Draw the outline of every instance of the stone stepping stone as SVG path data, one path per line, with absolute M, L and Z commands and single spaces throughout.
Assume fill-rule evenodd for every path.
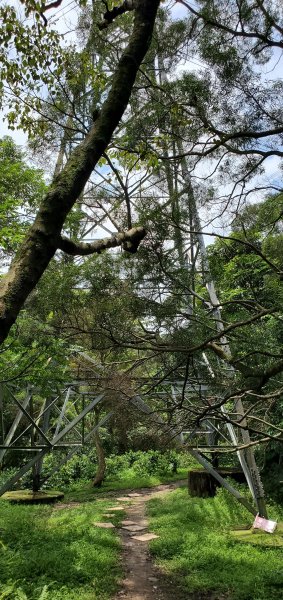
M 116 515 L 113 514 L 113 512 L 111 513 L 105 513 L 103 516 L 107 518 L 112 518 Z
M 130 493 L 127 495 L 131 498 L 141 497 L 142 495 L 138 493 Z
M 124 508 L 122 507 L 112 507 L 114 508 L 109 508 L 109 511 L 113 512 L 116 511 L 124 511 Z
M 95 525 L 94 526 L 101 528 L 110 529 L 111 529 L 115 528 L 115 525 L 111 524 L 113 523 L 105 522 L 97 522 L 93 524 Z
M 135 532 L 142 531 L 147 528 L 144 526 L 140 526 L 135 524 L 133 525 L 124 526 L 121 528 L 131 532 Z
M 159 537 L 159 536 L 152 533 L 148 533 L 144 534 L 136 536 L 132 536 L 132 539 L 145 542 L 150 541 L 154 539 L 160 538 Z
M 123 501 L 121 502 L 128 501 L 129 503 L 130 499 L 127 495 L 127 497 L 119 497 L 118 496 L 117 501 Z
M 121 521 L 121 524 L 124 526 L 132 525 L 136 525 L 136 522 L 129 520 L 125 520 Z

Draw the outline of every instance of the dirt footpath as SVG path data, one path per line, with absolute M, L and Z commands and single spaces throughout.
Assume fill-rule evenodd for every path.
M 124 574 L 124 578 L 121 584 L 121 588 L 113 600 L 185 600 L 184 595 L 180 595 L 168 578 L 168 580 L 154 564 L 150 556 L 147 539 L 152 535 L 148 528 L 148 523 L 145 516 L 145 504 L 149 499 L 163 495 L 184 484 L 186 482 L 182 481 L 166 485 L 161 485 L 152 489 L 137 490 L 138 494 L 128 495 L 128 500 L 131 500 L 131 506 L 125 506 L 126 497 L 119 503 L 123 502 L 126 513 L 125 521 L 123 521 L 120 531 L 122 546 L 122 558 L 121 558 Z

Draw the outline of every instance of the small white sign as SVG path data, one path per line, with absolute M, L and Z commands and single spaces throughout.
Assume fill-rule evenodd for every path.
M 272 521 L 259 516 L 259 514 L 257 514 L 255 518 L 255 520 L 253 524 L 253 528 L 258 529 L 260 529 L 268 533 L 272 533 L 276 530 L 277 523 L 276 521 Z

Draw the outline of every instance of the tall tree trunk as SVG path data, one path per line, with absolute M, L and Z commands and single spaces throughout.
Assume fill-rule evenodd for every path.
M 134 27 L 127 46 L 121 57 L 114 75 L 111 88 L 99 115 L 83 141 L 75 148 L 65 166 L 59 174 L 55 176 L 48 192 L 43 200 L 35 220 L 13 262 L 8 273 L 2 280 L 0 286 L 0 343 L 5 340 L 21 309 L 29 294 L 34 288 L 60 245 L 61 231 L 66 218 L 82 191 L 98 161 L 109 144 L 113 133 L 126 109 L 139 67 L 150 45 L 156 15 L 160 0 L 140 0 L 134 3 Z
M 97 471 L 95 477 L 93 481 L 93 486 L 96 487 L 100 487 L 102 484 L 104 480 L 105 476 L 106 466 L 104 450 L 102 445 L 98 430 L 97 430 L 94 435 L 95 443 L 97 454 L 98 464 Z

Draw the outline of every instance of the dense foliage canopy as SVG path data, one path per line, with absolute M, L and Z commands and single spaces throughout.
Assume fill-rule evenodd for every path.
M 134 423 L 126 402 L 138 392 L 177 430 L 192 429 L 209 417 L 250 432 L 251 438 L 239 437 L 239 444 L 249 447 L 255 443 L 281 440 L 282 436 L 282 193 L 280 162 L 282 155 L 282 80 L 277 75 L 283 43 L 283 16 L 280 2 L 229 1 L 168 2 L 126 0 L 122 2 L 76 2 L 73 17 L 77 19 L 68 44 L 57 23 L 64 14 L 64 3 L 25 2 L 22 12 L 7 1 L 0 10 L 3 18 L 0 34 L 2 44 L 1 103 L 11 129 L 20 127 L 29 134 L 28 160 L 10 138 L 1 139 L 1 251 L 10 268 L 3 267 L 0 288 L 0 339 L 5 344 L 1 357 L 6 381 L 40 383 L 51 390 L 71 376 L 95 377 L 107 392 L 107 402 L 120 406 L 120 414 L 130 429 Z M 79 353 L 87 352 L 100 366 L 95 373 Z M 232 407 L 240 400 L 244 402 L 245 414 Z M 267 177 L 270 164 L 277 168 L 276 175 Z M 44 168 L 45 173 L 30 165 L 31 161 Z M 122 247 L 111 254 L 102 251 Z

